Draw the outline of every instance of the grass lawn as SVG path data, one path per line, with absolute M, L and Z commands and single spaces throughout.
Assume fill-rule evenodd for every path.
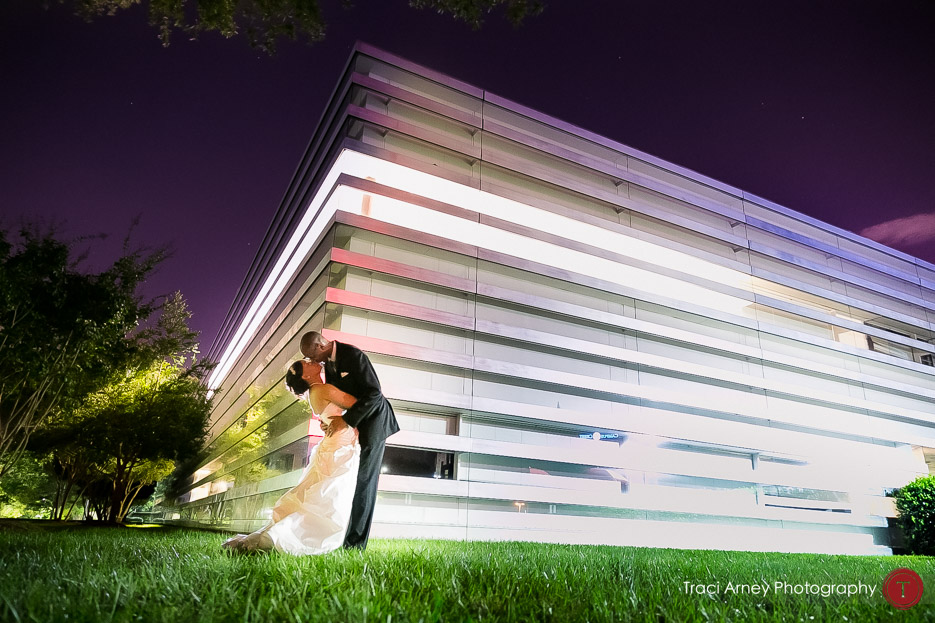
M 164 528 L 78 528 L 55 530 L 5 530 L 0 533 L 0 621 L 96 622 L 127 621 L 203 623 L 226 621 L 352 621 L 356 622 L 453 621 L 760 621 L 764 620 L 815 621 L 935 620 L 935 557 L 866 557 L 772 554 L 515 543 L 476 543 L 400 540 L 374 540 L 366 553 L 338 551 L 327 556 L 300 558 L 277 554 L 233 558 L 220 551 L 223 534 Z M 881 597 L 881 583 L 888 572 L 900 566 L 914 569 L 929 586 L 920 604 L 907 611 L 897 611 Z M 865 584 L 875 587 L 874 595 L 810 595 L 776 594 L 774 582 L 797 584 Z M 726 592 L 727 582 L 746 584 L 763 582 L 771 586 L 766 596 Z M 686 593 L 685 582 L 720 585 L 711 595 Z

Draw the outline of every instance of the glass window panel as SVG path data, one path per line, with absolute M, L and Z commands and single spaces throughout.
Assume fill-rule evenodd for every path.
M 335 235 L 335 247 L 346 250 L 404 264 L 408 266 L 422 268 L 461 278 L 473 278 L 476 259 L 448 251 L 344 225 L 338 225 Z
M 643 320 L 656 324 L 732 342 L 754 346 L 758 345 L 758 338 L 755 330 L 724 322 L 652 303 L 641 301 L 636 301 L 636 319 Z
M 627 161 L 627 166 L 629 170 L 663 182 L 678 189 L 684 189 L 707 199 L 738 210 L 743 209 L 743 202 L 739 197 L 699 181 L 688 178 L 680 174 L 630 156 Z
M 730 219 L 721 215 L 679 200 L 665 194 L 633 184 L 629 188 L 629 196 L 632 200 L 661 209 L 668 213 L 710 226 L 729 233 L 733 233 L 730 223 Z
M 632 298 L 596 290 L 575 284 L 501 265 L 480 261 L 478 265 L 478 283 L 500 287 L 520 293 L 550 299 L 594 309 L 605 312 L 623 315 L 632 315 L 633 302 Z
M 488 163 L 481 163 L 481 189 L 497 195 L 546 209 L 554 208 L 557 212 L 564 213 L 569 209 L 577 213 L 589 215 L 613 222 L 626 224 L 628 219 L 626 211 L 617 206 L 558 185 L 544 184 L 534 178 Z M 621 192 L 622 187 L 616 191 Z
M 796 315 L 785 311 L 771 308 L 757 304 L 753 306 L 756 314 L 757 321 L 775 326 L 827 339 L 834 339 L 834 333 L 830 324 Z
M 354 67 L 356 71 L 438 102 L 474 115 L 480 116 L 482 107 L 481 100 L 463 92 L 376 59 L 365 55 L 355 56 Z

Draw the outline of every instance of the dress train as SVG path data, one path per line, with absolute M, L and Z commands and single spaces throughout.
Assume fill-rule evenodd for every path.
M 223 547 L 233 552 L 252 552 L 276 550 L 295 555 L 315 555 L 327 553 L 342 546 L 349 519 L 357 478 L 360 456 L 357 429 L 347 427 L 336 433 L 326 436 L 313 448 L 308 465 L 299 483 L 283 495 L 274 506 L 270 522 L 252 534 L 235 536 L 225 542 Z M 321 414 L 322 421 L 328 423 L 331 415 L 340 415 L 341 410 L 332 403 Z

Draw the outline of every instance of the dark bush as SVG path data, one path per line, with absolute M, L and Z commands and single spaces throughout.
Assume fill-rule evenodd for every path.
M 904 531 L 906 547 L 911 554 L 930 555 L 935 555 L 935 475 L 920 477 L 896 491 L 895 495 L 900 525 Z

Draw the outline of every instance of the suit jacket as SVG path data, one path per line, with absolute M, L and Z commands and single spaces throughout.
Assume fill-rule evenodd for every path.
M 382 393 L 380 383 L 369 359 L 361 350 L 352 345 L 336 342 L 334 371 L 329 370 L 330 366 L 325 367 L 326 382 L 355 397 L 357 401 L 343 416 L 347 424 L 358 429 L 361 444 L 365 445 L 381 441 L 400 430 L 393 408 Z

